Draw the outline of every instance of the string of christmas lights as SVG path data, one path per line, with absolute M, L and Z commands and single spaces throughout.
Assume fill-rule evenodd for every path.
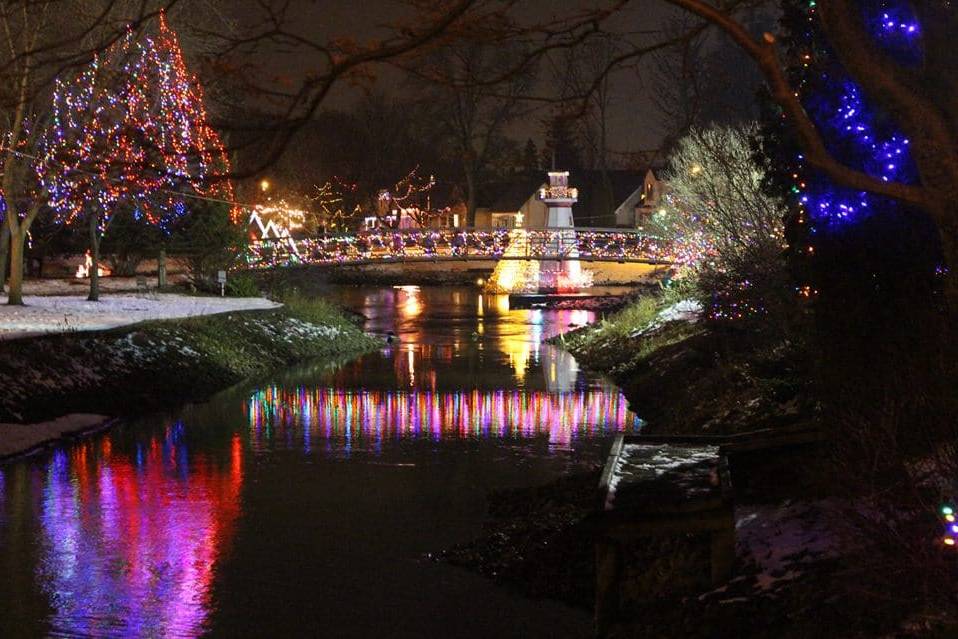
M 143 219 L 169 232 L 172 223 L 187 213 L 183 197 L 190 194 L 233 201 L 232 184 L 218 177 L 229 173 L 229 162 L 219 137 L 209 124 L 199 81 L 187 71 L 177 37 L 161 14 L 157 34 L 138 37 L 131 31 L 72 79 L 58 79 L 54 91 L 51 124 L 43 133 L 35 169 L 60 223 L 69 225 L 84 215 L 99 214 L 101 231 L 120 205 L 131 206 L 135 219 Z M 234 221 L 238 219 L 239 208 L 234 206 Z
M 945 532 L 942 541 L 946 546 L 955 547 L 958 542 L 958 523 L 956 523 L 955 507 L 951 504 L 946 504 L 941 506 L 940 510 L 940 514 L 945 526 Z
M 543 229 L 489 229 L 459 228 L 410 230 L 382 229 L 351 234 L 332 234 L 321 237 L 292 238 L 287 234 L 281 238 L 268 236 L 261 226 L 260 238 L 251 240 L 247 260 L 251 268 L 268 268 L 294 265 L 363 262 L 374 260 L 388 261 L 416 257 L 476 257 L 502 259 L 510 247 L 514 249 L 512 257 L 523 256 L 533 259 L 548 259 L 574 252 L 580 259 L 606 261 L 637 261 L 666 264 L 685 264 L 687 247 L 649 235 L 626 231 L 577 229 L 573 238 L 567 238 L 568 231 Z
M 862 90 L 839 64 L 822 31 L 815 0 L 799 0 L 786 6 L 783 21 L 786 28 L 781 41 L 785 44 L 789 61 L 789 77 L 810 118 L 816 125 L 829 152 L 845 165 L 887 182 L 913 184 L 918 181 L 918 172 L 910 152 L 910 140 L 896 128 L 894 121 L 870 104 Z M 819 296 L 821 269 L 812 262 L 825 246 L 832 252 L 837 245 L 834 241 L 847 236 L 846 231 L 860 228 L 861 223 L 879 215 L 886 221 L 904 206 L 891 199 L 838 186 L 829 178 L 807 166 L 804 155 L 793 147 L 774 163 L 780 167 L 777 178 L 791 193 L 798 212 L 790 222 L 789 242 L 792 255 L 801 256 L 807 279 L 797 287 L 797 293 L 806 299 Z M 922 30 L 907 3 L 897 0 L 862 0 L 860 6 L 866 30 L 883 52 L 898 63 L 909 65 L 922 60 Z M 790 139 L 785 114 L 780 114 L 779 131 L 772 136 Z

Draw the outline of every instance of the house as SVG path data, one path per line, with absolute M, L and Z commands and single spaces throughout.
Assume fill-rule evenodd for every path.
M 624 200 L 615 211 L 615 225 L 619 227 L 640 228 L 645 222 L 660 206 L 667 190 L 667 185 L 656 177 L 655 172 L 651 168 L 646 171 L 641 188 Z
M 578 200 L 573 209 L 575 225 L 581 227 L 621 227 L 636 228 L 658 207 L 665 190 L 665 184 L 656 178 L 652 168 L 641 171 L 619 170 L 581 170 L 570 174 L 570 186 L 578 189 Z M 539 190 L 546 185 L 543 175 L 512 178 L 510 182 L 494 185 L 488 189 L 489 199 L 476 208 L 475 227 L 511 228 L 519 226 L 526 228 L 542 228 L 546 226 L 548 210 L 539 197 Z
M 618 226 L 617 212 L 623 208 L 630 210 L 641 198 L 644 172 L 639 171 L 607 169 L 608 170 L 582 170 L 572 173 L 570 183 L 578 188 L 579 199 L 574 209 L 574 218 L 577 226 L 599 228 Z
M 532 176 L 518 176 L 509 182 L 492 185 L 486 190 L 488 194 L 487 199 L 481 200 L 475 214 L 475 226 L 481 228 L 513 228 L 517 227 L 534 228 L 543 228 L 546 224 L 548 212 L 547 206 L 539 199 L 539 189 L 547 185 L 542 174 Z

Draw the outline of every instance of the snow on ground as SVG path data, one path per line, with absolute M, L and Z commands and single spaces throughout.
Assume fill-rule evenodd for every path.
M 653 320 L 647 325 L 633 332 L 630 337 L 636 338 L 655 330 L 670 322 L 680 321 L 695 322 L 698 320 L 702 312 L 702 306 L 698 301 L 692 300 L 682 300 L 659 311 Z
M 262 298 L 226 298 L 193 296 L 170 294 L 145 295 L 127 294 L 104 294 L 99 302 L 89 302 L 84 295 L 24 296 L 25 307 L 6 306 L 6 295 L 0 297 L 0 339 L 11 339 L 42 334 L 109 329 L 149 320 L 182 318 L 238 311 L 271 309 L 281 305 Z
M 42 443 L 60 438 L 66 435 L 89 429 L 105 423 L 109 418 L 103 415 L 87 414 L 69 414 L 51 421 L 33 424 L 16 424 L 0 423 L 0 458 L 13 454 L 28 450 Z
M 836 522 L 841 520 L 841 504 L 834 500 L 818 500 L 820 501 L 787 503 L 775 506 L 749 506 L 736 508 L 736 532 L 739 554 L 749 563 L 757 567 L 756 585 L 761 591 L 774 590 L 779 584 L 801 577 L 804 564 L 836 556 L 840 550 L 840 536 Z
M 75 278 L 49 278 L 29 278 L 24 280 L 23 291 L 25 295 L 74 295 L 87 294 L 89 287 L 89 279 Z M 107 277 L 101 277 L 99 283 L 101 292 L 134 292 L 138 290 L 136 277 L 125 277 L 112 275 Z M 170 273 L 168 277 L 168 285 L 175 285 L 188 283 L 188 277 L 182 273 Z M 158 284 L 155 276 L 145 276 L 148 285 L 154 287 Z
M 683 300 L 661 310 L 656 317 L 656 321 L 663 323 L 673 321 L 696 321 L 702 311 L 702 306 L 698 301 L 692 300 Z

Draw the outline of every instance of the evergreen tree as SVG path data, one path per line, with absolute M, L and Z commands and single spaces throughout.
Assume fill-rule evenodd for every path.
M 919 288 L 930 295 L 941 256 L 933 224 L 923 212 L 893 200 L 835 185 L 829 178 L 807 166 L 791 130 L 776 111 L 768 112 L 765 151 L 770 159 L 771 188 L 792 195 L 793 212 L 788 221 L 791 256 L 803 295 L 828 300 L 844 300 L 852 292 L 849 287 L 858 288 L 857 296 L 875 296 L 874 303 L 887 303 L 891 293 L 908 281 L 912 299 Z M 790 0 L 784 4 L 782 42 L 789 56 L 793 85 L 800 87 L 805 109 L 822 132 L 830 151 L 839 161 L 878 178 L 909 184 L 917 183 L 918 175 L 905 135 L 896 129 L 892 119 L 875 107 L 845 71 L 820 28 L 815 1 Z M 887 53 L 908 64 L 919 64 L 921 52 L 916 19 L 907 13 L 907 2 L 864 0 L 860 3 L 870 24 L 875 43 Z
M 790 196 L 791 210 L 786 223 L 790 262 L 798 295 L 810 303 L 814 351 L 826 421 L 834 430 L 841 460 L 850 465 L 846 472 L 873 487 L 887 484 L 881 474 L 901 466 L 903 460 L 928 442 L 953 438 L 956 408 L 953 398 L 955 353 L 946 314 L 940 312 L 946 277 L 941 238 L 946 236 L 925 209 L 871 193 L 839 186 L 828 176 L 808 166 L 791 129 L 777 110 L 768 110 L 764 149 L 771 177 L 767 187 Z M 836 161 L 880 180 L 907 185 L 923 183 L 910 139 L 897 128 L 895 114 L 884 111 L 844 68 L 841 57 L 823 31 L 815 1 L 790 0 L 784 4 L 782 44 L 789 64 L 791 85 L 797 87 L 804 107 Z M 904 68 L 915 69 L 924 64 L 923 29 L 910 9 L 914 4 L 901 0 L 860 0 L 859 4 L 874 49 Z
M 559 114 L 549 119 L 546 123 L 545 145 L 542 154 L 542 163 L 549 170 L 553 169 L 567 171 L 573 171 L 583 168 L 582 152 L 579 146 L 574 123 L 567 115 Z
M 523 171 L 531 173 L 539 171 L 541 166 L 538 149 L 534 141 L 529 137 L 525 144 L 520 161 L 520 165 Z

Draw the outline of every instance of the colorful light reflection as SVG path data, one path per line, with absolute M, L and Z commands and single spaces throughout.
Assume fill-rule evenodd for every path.
M 181 424 L 169 425 L 164 436 L 156 436 L 127 455 L 115 452 L 109 438 L 56 451 L 48 464 L 41 503 L 43 557 L 38 570 L 40 583 L 49 594 L 54 612 L 50 620 L 53 632 L 100 636 L 194 636 L 202 632 L 208 612 L 213 568 L 230 538 L 239 510 L 239 497 L 243 480 L 242 443 L 237 434 L 230 442 L 228 458 L 213 460 L 201 455 L 189 456 Z
M 445 392 L 417 391 L 403 392 L 300 387 L 293 390 L 271 387 L 254 392 L 246 406 L 253 448 L 264 448 L 277 439 L 287 442 L 299 441 L 307 452 L 317 438 L 350 441 L 355 438 L 377 441 L 408 438 L 455 439 L 518 438 L 547 437 L 551 444 L 568 445 L 578 438 L 640 429 L 641 420 L 629 410 L 623 395 L 600 390 L 559 393 L 513 390 Z

